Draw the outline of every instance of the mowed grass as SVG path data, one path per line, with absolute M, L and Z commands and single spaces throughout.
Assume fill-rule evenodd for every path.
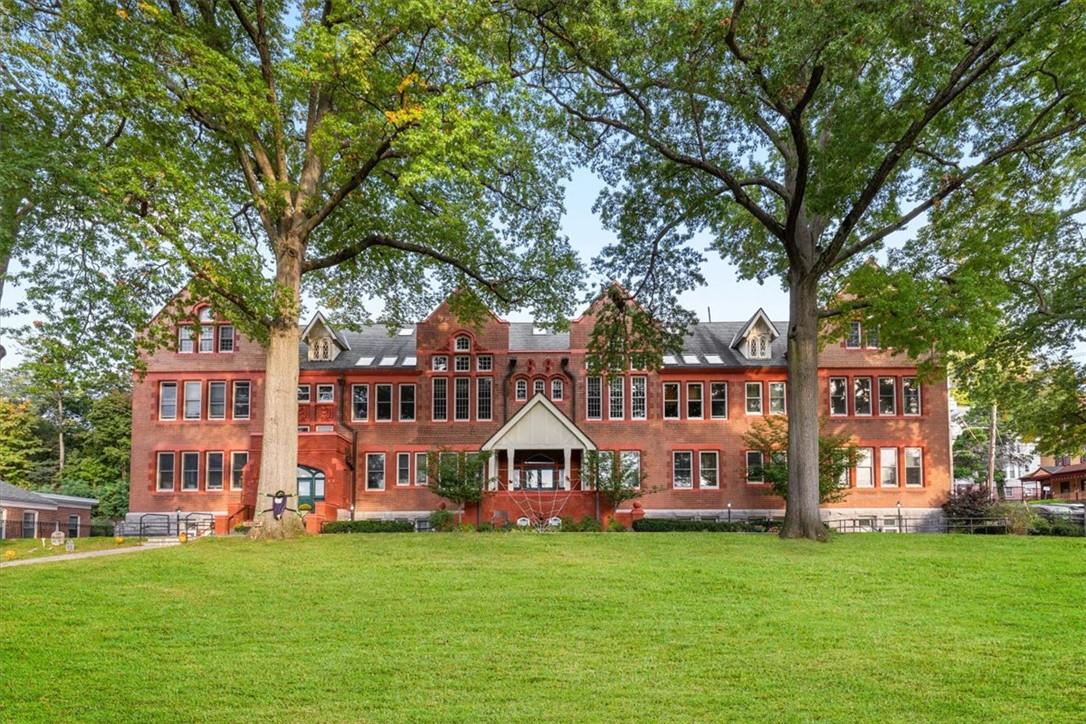
M 224 538 L 124 556 L 0 570 L 0 720 L 195 721 L 759 720 L 774 721 L 1086 721 L 1086 539 L 854 534 L 820 545 L 752 534 L 666 534 L 560 534 L 338 535 L 269 544 Z
M 48 542 L 43 546 L 40 538 L 28 539 L 0 539 L 0 561 L 17 560 L 32 558 L 42 558 L 68 554 L 65 545 L 55 546 Z M 74 539 L 75 548 L 73 552 L 78 553 L 111 549 L 141 545 L 142 541 L 137 538 L 124 538 L 122 543 L 118 544 L 113 536 L 81 537 Z M 9 558 L 8 551 L 14 551 L 14 558 Z

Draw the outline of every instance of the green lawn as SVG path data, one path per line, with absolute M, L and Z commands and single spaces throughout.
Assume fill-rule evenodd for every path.
M 15 557 L 10 560 L 21 560 L 29 558 L 40 558 L 68 554 L 65 545 L 53 546 L 47 542 L 44 547 L 39 538 L 33 539 L 12 539 L 0 540 L 0 562 L 9 560 L 7 551 L 15 551 Z M 82 537 L 75 539 L 75 553 L 93 551 L 138 545 L 143 542 L 137 538 L 125 538 L 123 544 L 118 544 L 112 536 Z
M 0 570 L 0 721 L 93 720 L 101 721 L 594 720 L 863 720 L 1086 721 L 1086 539 L 851 534 L 822 545 L 745 534 L 665 534 L 559 534 L 339 535 L 272 544 L 225 538 L 126 556 Z

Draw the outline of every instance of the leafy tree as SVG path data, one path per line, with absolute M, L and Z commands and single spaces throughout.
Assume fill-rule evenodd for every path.
M 384 300 L 383 320 L 392 325 L 418 315 L 454 290 L 453 310 L 470 322 L 490 307 L 499 312 L 528 304 L 540 319 L 558 321 L 569 312 L 578 269 L 567 243 L 558 233 L 561 191 L 552 174 L 564 170 L 553 144 L 533 123 L 540 117 L 531 96 L 512 84 L 518 47 L 488 3 L 433 0 L 418 3 L 329 1 L 300 3 L 92 0 L 52 5 L 21 3 L 46 19 L 52 35 L 66 41 L 50 80 L 73 97 L 87 97 L 125 123 L 104 167 L 94 175 L 114 240 L 167 269 L 182 269 L 192 277 L 189 289 L 266 346 L 265 422 L 258 496 L 294 487 L 297 450 L 295 397 L 302 285 L 333 309 L 366 320 L 366 299 Z M 163 318 L 157 342 L 171 338 L 167 323 L 186 312 L 179 305 Z M 261 529 L 266 536 L 291 533 L 266 514 Z
M 619 454 L 589 451 L 584 455 L 582 479 L 587 479 L 591 488 L 595 489 L 611 510 L 615 510 L 625 502 L 639 498 L 646 493 L 643 487 L 644 475 L 639 466 Z
M 35 415 L 30 403 L 23 401 L 16 401 L 0 395 L 0 480 L 22 487 L 30 488 L 34 487 L 31 475 L 37 457 L 43 450 L 40 441 L 35 434 Z
M 911 223 L 931 226 L 934 236 L 961 217 L 1006 214 L 1008 225 L 1023 217 L 1024 207 L 1002 202 L 1016 193 L 1030 197 L 1032 211 L 1077 205 L 1083 148 L 1086 27 L 1082 3 L 916 0 L 870 3 L 836 0 L 814 3 L 745 2 L 721 3 L 517 0 L 514 15 L 533 42 L 533 72 L 526 77 L 565 113 L 561 122 L 608 184 L 596 206 L 620 238 L 596 263 L 606 275 L 623 281 L 632 295 L 616 297 L 601 318 L 615 334 L 634 338 L 628 350 L 673 345 L 686 318 L 666 311 L 696 276 L 699 257 L 685 245 L 695 232 L 709 232 L 713 248 L 736 264 L 743 278 L 780 280 L 791 296 L 788 329 L 789 495 L 782 537 L 826 538 L 819 514 L 818 335 L 833 335 L 850 319 L 869 319 L 879 326 L 884 345 L 915 355 L 961 346 L 974 350 L 997 331 L 1000 307 L 984 274 L 1004 259 L 975 234 L 960 238 L 969 251 L 962 269 L 901 267 L 916 254 L 889 255 L 880 267 L 864 263 Z M 599 349 L 606 369 L 626 366 L 611 344 Z M 641 308 L 663 323 L 645 323 Z
M 433 493 L 462 507 L 468 504 L 476 504 L 481 501 L 486 483 L 487 464 L 492 454 L 488 451 L 467 454 L 438 450 L 434 450 L 429 453 L 428 487 Z
M 956 481 L 967 481 L 974 485 L 988 487 L 989 457 L 993 444 L 995 456 L 994 485 L 999 497 L 1003 497 L 1006 480 L 1006 469 L 1008 465 L 1017 465 L 1029 462 L 1030 456 L 1018 451 L 1017 444 L 1020 435 L 1006 410 L 997 407 L 995 441 L 990 439 L 991 423 L 989 406 L 971 405 L 961 417 L 961 432 L 955 440 L 953 450 L 953 467 Z
M 786 417 L 777 415 L 757 420 L 743 436 L 746 448 L 763 452 L 764 460 L 759 476 L 771 485 L 772 494 L 787 499 L 789 493 L 788 438 L 788 422 Z M 819 433 L 819 499 L 821 503 L 837 502 L 847 497 L 848 489 L 838 482 L 856 465 L 857 447 L 848 434 L 823 432 Z M 745 478 L 751 471 L 744 471 Z

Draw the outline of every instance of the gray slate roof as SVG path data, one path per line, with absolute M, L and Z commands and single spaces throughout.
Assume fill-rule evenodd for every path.
M 536 326 L 532 323 L 518 323 L 509 324 L 509 343 L 511 351 L 560 351 L 569 349 L 569 332 L 535 334 Z
M 785 366 L 786 337 L 783 333 L 771 342 L 769 359 L 748 359 L 738 350 L 730 347 L 732 340 L 747 325 L 747 321 L 728 321 L 724 322 L 703 322 L 696 324 L 684 338 L 681 356 L 664 355 L 664 368 L 689 366 L 734 367 Z M 777 330 L 787 330 L 787 322 L 772 321 Z
M 55 508 L 54 502 L 37 493 L 16 486 L 0 480 L 0 504 L 7 502 L 15 502 L 32 505 L 39 505 L 43 507 Z
M 352 348 L 342 351 L 332 362 L 316 362 L 309 359 L 309 349 L 305 342 L 300 343 L 298 352 L 303 370 L 334 370 L 355 367 L 380 368 L 415 367 L 415 329 L 411 328 L 411 334 L 388 336 L 388 327 L 382 324 L 373 324 L 357 332 L 340 332 Z

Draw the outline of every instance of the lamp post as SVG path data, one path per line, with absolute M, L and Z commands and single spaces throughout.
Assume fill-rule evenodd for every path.
M 728 522 L 730 523 L 732 519 L 732 503 L 728 501 L 727 505 L 728 515 Z
M 898 533 L 903 532 L 902 525 L 901 503 L 899 500 L 896 504 L 897 511 Z

